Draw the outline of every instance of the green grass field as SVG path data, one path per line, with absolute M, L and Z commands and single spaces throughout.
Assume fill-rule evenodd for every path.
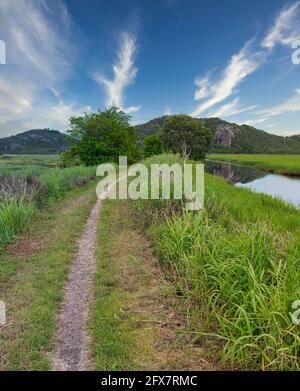
M 300 175 L 300 155 L 281 155 L 253 154 L 211 154 L 207 156 L 210 159 L 216 160 L 231 161 L 236 163 L 254 166 L 258 168 L 272 172 L 290 175 Z
M 43 155 L 39 154 L 35 155 L 7 155 L 3 154 L 5 155 L 0 155 L 0 175 L 2 170 L 18 170 L 39 168 L 46 167 L 44 168 L 57 167 L 60 161 L 59 155 Z

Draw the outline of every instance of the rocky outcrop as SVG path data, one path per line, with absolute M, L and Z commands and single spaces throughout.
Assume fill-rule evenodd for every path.
M 229 124 L 222 123 L 218 125 L 217 124 L 216 130 L 214 136 L 215 143 L 218 145 L 222 145 L 227 147 L 231 147 L 233 138 L 238 134 L 240 133 L 240 131 L 239 127 L 233 124 Z

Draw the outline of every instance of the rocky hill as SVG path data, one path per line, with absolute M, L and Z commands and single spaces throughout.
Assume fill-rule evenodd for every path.
M 68 136 L 56 130 L 44 129 L 33 129 L 10 137 L 0 138 L 0 153 L 7 154 L 52 154 L 59 153 L 67 149 L 70 144 Z
M 209 152 L 238 153 L 300 153 L 300 135 L 287 137 L 274 135 L 247 125 L 239 125 L 222 120 L 218 118 L 204 118 L 198 120 L 203 122 L 206 127 L 210 129 L 214 137 L 214 141 Z M 150 134 L 158 133 L 160 128 L 162 127 L 167 117 L 163 116 L 152 120 L 144 124 L 136 126 L 138 137 L 141 139 Z

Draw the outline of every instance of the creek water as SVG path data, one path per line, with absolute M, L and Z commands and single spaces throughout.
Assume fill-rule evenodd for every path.
M 230 183 L 236 186 L 249 188 L 253 191 L 260 193 L 264 193 L 281 199 L 292 204 L 298 208 L 300 208 L 300 178 L 276 174 L 271 174 L 265 171 L 251 167 L 225 162 L 207 160 L 205 166 L 206 172 L 223 177 Z

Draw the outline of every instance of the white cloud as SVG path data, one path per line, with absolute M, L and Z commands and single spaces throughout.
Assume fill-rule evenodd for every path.
M 241 99 L 237 98 L 222 106 L 215 111 L 213 111 L 209 112 L 208 116 L 211 117 L 228 117 L 242 113 L 248 111 L 250 111 L 256 108 L 256 106 L 251 106 L 245 107 L 240 105 L 240 100 Z
M 272 53 L 272 49 L 278 44 L 285 45 L 289 45 L 298 38 L 300 37 L 300 20 L 299 16 L 300 2 L 298 1 L 289 6 L 285 6 L 279 13 L 272 26 L 260 44 L 263 49 L 255 51 L 251 49 L 254 40 L 247 42 L 240 52 L 232 56 L 228 64 L 219 80 L 212 80 L 208 77 L 198 78 L 194 81 L 197 88 L 194 96 L 195 100 L 201 100 L 205 99 L 194 111 L 191 115 L 196 116 L 202 115 L 210 108 L 225 100 L 235 92 L 237 86 L 260 67 L 267 58 Z M 208 114 L 210 116 L 229 116 L 253 109 L 254 105 L 247 108 L 238 108 L 239 100 L 237 99 L 224 105 L 220 108 Z M 277 109 L 285 110 L 285 107 L 279 106 Z M 286 102 L 293 106 L 295 102 Z
M 243 124 L 247 124 L 247 125 L 251 126 L 263 123 L 264 122 L 268 119 L 266 118 L 261 118 L 259 119 L 251 119 L 243 121 Z
M 251 74 L 259 68 L 263 60 L 261 53 L 253 53 L 250 49 L 252 41 L 248 41 L 238 54 L 233 55 L 228 65 L 224 71 L 221 78 L 215 82 L 208 82 L 207 78 L 201 79 L 196 79 L 195 83 L 198 88 L 195 93 L 195 99 L 198 100 L 208 96 L 206 101 L 200 104 L 192 114 L 192 116 L 198 116 L 202 114 L 211 107 L 223 101 L 231 95 L 235 90 L 235 88 Z
M 167 106 L 165 106 L 164 114 L 162 115 L 171 115 L 172 113 L 171 109 Z
M 195 100 L 199 100 L 204 98 L 210 95 L 211 91 L 210 92 L 211 88 L 210 81 L 208 77 L 204 77 L 206 78 L 196 78 L 195 80 L 195 84 L 198 88 L 195 92 Z
M 44 1 L 38 0 L 28 0 L 25 2 L 21 0 L 1 0 L 0 5 L 1 29 L 1 36 L 5 40 L 8 51 L 8 65 L 15 67 L 24 74 L 32 79 L 38 79 L 50 83 L 64 78 L 69 73 L 71 64 L 70 61 L 74 51 L 69 39 L 69 33 L 66 27 L 66 20 L 69 19 L 68 11 L 61 0 L 54 0 L 46 7 Z M 59 13 L 62 8 L 64 13 Z M 50 4 L 53 4 L 50 10 Z
M 66 130 L 68 126 L 68 121 L 71 116 L 82 115 L 86 112 L 91 112 L 91 106 L 85 106 L 83 107 L 76 104 L 75 103 L 67 104 L 61 100 L 59 102 L 52 105 L 48 105 L 40 108 L 36 111 L 36 114 L 29 119 L 24 119 L 24 125 L 27 129 L 32 128 L 42 128 L 47 127 L 54 128 L 58 128 L 62 130 Z
M 277 135 L 282 136 L 290 137 L 291 136 L 300 136 L 300 131 L 294 131 L 290 132 L 276 132 Z
M 272 117 L 277 116 L 284 113 L 291 112 L 296 112 L 300 111 L 300 89 L 295 89 L 295 94 L 291 97 L 285 101 L 277 105 L 258 111 L 257 113 L 265 117 Z
M 19 83 L 18 77 L 14 80 L 6 80 L 1 74 L 0 81 L 0 123 L 5 124 L 10 118 L 15 117 L 22 114 L 28 110 L 32 108 L 32 90 L 29 84 L 25 84 Z
M 299 6 L 300 2 L 298 1 L 289 6 L 285 6 L 279 13 L 273 25 L 270 29 L 261 43 L 261 46 L 265 48 L 272 49 L 278 44 L 285 45 L 290 45 L 295 39 L 299 38 L 300 30 L 299 10 Z
M 294 90 L 294 95 L 282 102 L 276 105 L 263 109 L 255 111 L 256 118 L 242 122 L 249 125 L 255 125 L 266 121 L 270 118 L 278 116 L 287 113 L 296 112 L 300 112 L 300 88 Z M 270 127 L 272 125 L 265 125 Z
M 76 58 L 76 52 L 72 44 L 70 35 L 71 21 L 67 8 L 62 0 L 52 0 L 51 2 L 42 0 L 0 0 L 0 37 L 5 41 L 7 49 L 7 64 L 1 66 L 0 81 L 0 107 L 1 129 L 3 133 L 13 133 L 17 131 L 26 130 L 27 124 L 37 122 L 44 126 L 52 126 L 60 129 L 63 123 L 61 115 L 73 113 L 77 106 L 73 103 L 69 103 L 65 106 L 49 98 L 49 89 L 58 91 L 61 83 L 69 76 L 72 69 L 72 65 Z
M 107 95 L 106 104 L 108 107 L 115 106 L 120 108 L 130 114 L 140 110 L 140 106 L 133 106 L 125 108 L 124 105 L 124 92 L 125 88 L 134 83 L 135 78 L 137 73 L 137 69 L 134 64 L 137 48 L 135 38 L 131 34 L 124 32 L 121 36 L 121 45 L 118 54 L 118 61 L 113 66 L 113 71 L 114 77 L 111 79 L 106 78 L 99 74 L 94 74 L 94 79 L 99 85 L 104 86 Z

